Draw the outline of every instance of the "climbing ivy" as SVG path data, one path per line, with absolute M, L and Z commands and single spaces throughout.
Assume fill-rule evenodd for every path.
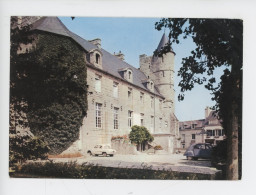
M 11 99 L 17 99 L 26 102 L 27 107 L 25 111 L 26 112 L 29 125 L 31 132 L 35 135 L 43 138 L 49 145 L 51 154 L 57 154 L 68 148 L 72 143 L 78 139 L 79 133 L 79 129 L 86 114 L 87 108 L 87 99 L 86 64 L 83 51 L 80 46 L 68 37 L 53 34 L 39 31 L 35 31 L 28 34 L 33 37 L 33 47 L 25 52 L 15 56 L 15 63 L 11 63 L 11 93 Z

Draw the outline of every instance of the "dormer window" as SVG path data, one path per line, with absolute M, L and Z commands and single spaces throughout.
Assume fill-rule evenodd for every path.
M 141 81 L 146 85 L 147 89 L 148 89 L 153 92 L 154 90 L 154 84 L 152 80 L 150 79 L 146 79 L 148 80 Z
M 123 68 L 125 69 L 120 69 L 119 72 L 122 77 L 126 80 L 132 83 L 133 81 L 133 73 L 131 68 Z
M 196 128 L 196 124 L 192 124 L 192 129 L 195 129 Z
M 96 49 L 92 51 L 87 55 L 87 60 L 92 64 L 96 66 L 97 68 L 101 68 L 102 70 L 102 54 L 100 50 Z

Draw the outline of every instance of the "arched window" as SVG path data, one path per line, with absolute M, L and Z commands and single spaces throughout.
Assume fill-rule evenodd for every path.
M 128 71 L 128 78 L 131 79 L 131 73 L 132 72 Z
M 96 63 L 99 64 L 100 60 L 100 55 L 98 54 L 96 54 Z

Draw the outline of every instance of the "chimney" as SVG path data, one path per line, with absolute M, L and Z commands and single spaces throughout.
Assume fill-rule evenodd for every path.
M 101 48 L 101 39 L 99 38 L 95 38 L 97 39 L 89 40 L 89 42 L 95 45 L 99 48 Z
M 210 107 L 207 106 L 205 109 L 205 118 L 207 118 L 212 110 L 211 111 Z
M 115 56 L 124 61 L 124 56 L 126 56 L 122 53 L 121 52 L 120 50 L 119 53 L 116 54 L 114 51 L 114 54 Z

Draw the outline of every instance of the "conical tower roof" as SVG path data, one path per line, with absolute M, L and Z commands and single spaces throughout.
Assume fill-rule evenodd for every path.
M 32 25 L 32 30 L 39 30 L 53 33 L 66 36 L 71 38 L 84 48 L 86 51 L 90 51 L 94 49 L 97 49 L 97 46 L 85 40 L 79 36 L 72 32 L 67 29 L 67 28 L 61 21 L 58 17 L 42 17 L 42 18 L 38 20 L 34 23 Z
M 168 41 L 168 39 L 165 34 L 166 33 L 164 33 L 161 39 L 157 48 L 158 51 L 162 50 L 160 49 L 167 45 Z

